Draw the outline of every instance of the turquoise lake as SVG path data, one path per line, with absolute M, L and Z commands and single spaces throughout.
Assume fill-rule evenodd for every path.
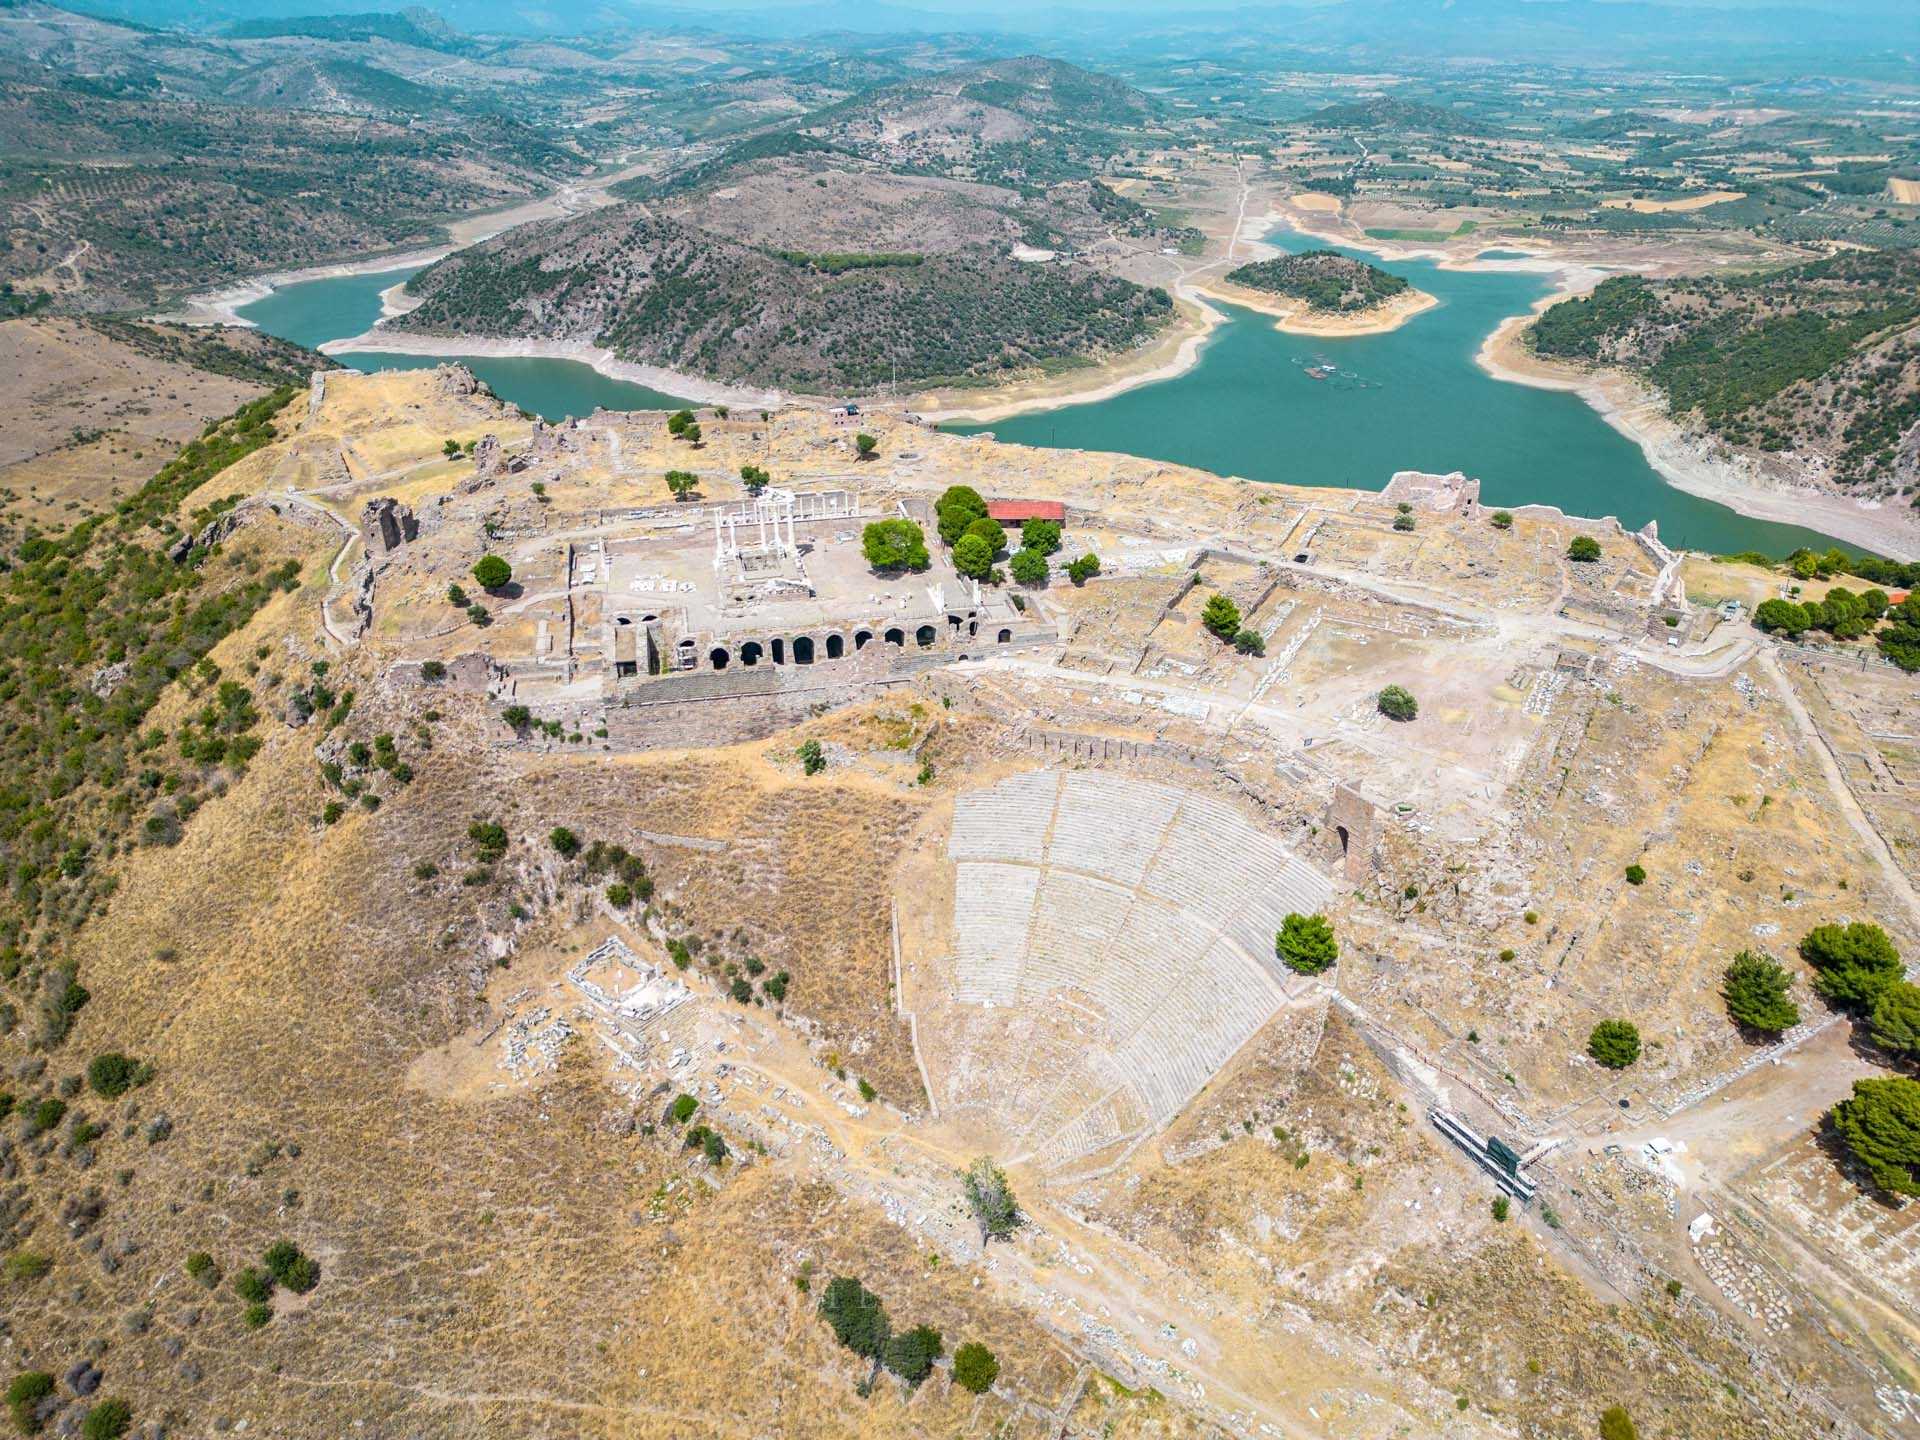
M 676 409 L 688 402 L 647 387 L 607 377 L 581 362 L 549 359 L 472 357 L 433 357 L 369 351 L 337 357 L 339 362 L 364 372 L 429 368 L 456 358 L 501 397 L 550 421 L 589 415 L 598 407 L 611 410 Z M 324 342 L 361 334 L 381 317 L 381 293 L 415 273 L 411 268 L 380 273 L 312 281 L 280 288 L 262 300 L 239 308 L 238 313 L 268 333 L 315 349 Z
M 1778 556 L 1804 544 L 1824 549 L 1836 542 L 1816 531 L 1749 518 L 1666 485 L 1641 452 L 1575 395 L 1500 382 L 1482 371 L 1473 358 L 1484 338 L 1506 317 L 1524 312 L 1550 288 L 1546 276 L 1526 271 L 1447 271 L 1426 260 L 1381 264 L 1441 302 L 1389 334 L 1335 340 L 1285 335 L 1267 317 L 1233 307 L 1190 372 L 1104 400 L 977 426 L 948 427 L 1031 445 L 1124 452 L 1255 480 L 1379 490 L 1395 470 L 1462 471 L 1481 480 L 1485 505 L 1551 504 L 1577 515 L 1616 515 L 1632 529 L 1653 518 L 1667 543 L 1720 553 L 1756 549 Z M 606 409 L 679 408 L 682 400 L 563 360 L 457 357 L 504 399 L 551 420 Z M 363 332 L 380 317 L 379 294 L 413 272 L 396 271 L 288 285 L 239 312 L 267 332 L 310 346 Z M 445 358 L 372 353 L 341 356 L 342 362 L 365 371 L 430 367 Z M 1321 243 L 1282 229 L 1270 241 L 1291 250 Z

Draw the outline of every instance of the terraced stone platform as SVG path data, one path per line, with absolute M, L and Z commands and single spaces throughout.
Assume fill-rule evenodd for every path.
M 1041 770 L 958 796 L 947 854 L 955 865 L 954 998 L 964 1011 L 969 1061 L 951 1075 L 943 1106 L 976 1112 L 1018 1143 L 1020 1157 L 1059 1171 L 1091 1169 L 1172 1118 L 1281 1006 L 1314 990 L 1274 959 L 1273 939 L 1286 913 L 1322 910 L 1332 884 L 1232 804 L 1213 795 L 1101 772 Z

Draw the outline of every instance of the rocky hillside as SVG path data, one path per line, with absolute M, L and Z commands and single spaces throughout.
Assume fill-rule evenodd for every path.
M 578 218 L 526 227 L 450 257 L 416 276 L 408 288 L 424 302 L 395 325 L 415 332 L 591 341 L 625 358 L 716 378 L 817 393 L 864 390 L 897 379 L 915 384 L 986 379 L 1033 366 L 1079 361 L 1137 345 L 1172 316 L 1170 297 L 1075 263 L 1024 264 L 987 248 L 930 253 L 873 249 L 818 251 L 757 249 L 655 214 L 641 205 L 622 205 Z
M 1239 266 L 1225 277 L 1231 283 L 1252 289 L 1302 300 L 1314 312 L 1339 313 L 1370 309 L 1409 290 L 1408 282 L 1369 264 L 1329 250 L 1315 250 Z
M 1910 251 L 1862 251 L 1756 276 L 1653 280 L 1620 276 L 1547 310 L 1531 329 L 1531 344 L 1544 357 L 1624 367 L 1661 389 L 1676 416 L 1690 417 L 1730 445 L 1797 458 L 1842 486 L 1877 495 L 1912 495 L 1920 477 L 1920 256 Z

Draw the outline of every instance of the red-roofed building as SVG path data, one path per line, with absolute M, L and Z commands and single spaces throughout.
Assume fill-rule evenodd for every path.
M 1001 523 L 1019 523 L 1031 519 L 1037 519 L 1065 523 L 1066 511 L 1064 502 L 1036 500 L 988 500 L 987 511 L 990 518 Z

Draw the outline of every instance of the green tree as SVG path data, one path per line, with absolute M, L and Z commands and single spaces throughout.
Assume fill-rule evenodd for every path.
M 1600 1417 L 1599 1430 L 1600 1440 L 1638 1440 L 1637 1428 L 1624 1407 L 1614 1405 L 1604 1411 Z
M 963 535 L 952 551 L 953 566 L 960 575 L 979 580 L 985 580 L 993 569 L 994 553 L 987 540 L 976 534 L 970 533 Z
M 740 468 L 740 477 L 744 486 L 750 495 L 758 496 L 771 482 L 771 477 L 768 471 L 761 467 L 751 464 L 743 464 Z
M 688 427 L 695 422 L 691 410 L 682 409 L 668 416 L 667 425 L 668 432 L 675 437 L 682 436 Z
M 1754 624 L 1763 631 L 1795 636 L 1810 628 L 1811 618 L 1805 607 L 1780 598 L 1771 598 L 1760 602 L 1754 613 Z
M 1100 562 L 1096 554 L 1089 552 L 1069 562 L 1065 569 L 1069 578 L 1075 586 L 1083 586 L 1087 579 L 1101 574 Z
M 819 1306 L 819 1312 L 833 1331 L 839 1343 L 856 1354 L 877 1361 L 881 1358 L 891 1333 L 891 1326 L 880 1298 L 852 1277 L 836 1276 L 828 1283 Z
M 864 555 L 874 569 L 882 571 L 925 571 L 932 562 L 919 524 L 903 518 L 890 518 L 870 523 L 864 527 L 862 541 Z
M 1628 883 L 1637 887 L 1643 884 L 1647 877 L 1646 869 L 1637 863 L 1626 865 L 1624 872 L 1624 877 Z
M 1009 561 L 1009 569 L 1014 579 L 1023 585 L 1034 586 L 1045 584 L 1050 574 L 1050 565 L 1045 555 L 1033 550 L 1023 548 L 1013 553 Z
M 697 488 L 698 478 L 694 473 L 679 469 L 672 469 L 665 472 L 665 483 L 676 501 L 683 501 Z
M 702 444 L 703 438 L 701 426 L 697 423 L 689 423 L 682 432 L 682 437 L 693 447 L 697 448 Z
M 1062 522 L 1040 518 L 1033 518 L 1025 521 L 1022 526 L 1022 548 L 1035 550 L 1047 555 L 1057 553 L 1062 546 Z
M 1396 514 L 1392 522 L 1392 528 L 1397 532 L 1411 532 L 1415 530 L 1417 522 L 1415 516 L 1410 513 Z
M 1637 1027 L 1625 1020 L 1609 1019 L 1598 1022 L 1591 1032 L 1587 1048 L 1590 1056 L 1598 1063 L 1608 1069 L 1621 1070 L 1631 1065 L 1640 1057 L 1641 1043 Z
M 999 1364 L 993 1352 L 983 1344 L 969 1341 L 959 1346 L 954 1355 L 952 1371 L 954 1381 L 973 1394 L 984 1394 L 991 1388 L 999 1373 Z
M 498 555 L 486 554 L 473 566 L 472 573 L 477 583 L 487 592 L 497 592 L 511 582 L 513 572 L 508 562 Z
M 863 461 L 873 459 L 877 449 L 877 441 L 875 437 L 863 432 L 855 435 L 855 446 L 858 458 Z
M 1495 510 L 1490 517 L 1490 522 L 1494 528 L 1501 530 L 1510 530 L 1514 523 L 1514 517 L 1510 512 L 1503 510 Z
M 935 510 L 938 532 L 943 543 L 953 546 L 974 522 L 988 518 L 986 501 L 971 486 L 957 485 L 946 489 L 936 502 Z
M 977 1157 L 963 1176 L 963 1188 L 971 1211 L 980 1229 L 983 1246 L 989 1239 L 1008 1239 L 1025 1221 L 1004 1173 L 987 1156 Z
M 443 441 L 443 455 L 448 458 L 453 458 L 460 455 L 462 447 L 456 439 L 448 438 Z
M 1866 1169 L 1879 1189 L 1895 1195 L 1920 1195 L 1920 1081 L 1901 1076 L 1855 1080 L 1852 1097 L 1839 1103 L 1829 1114 L 1828 1122 L 1853 1159 Z
M 1225 642 L 1230 642 L 1240 629 L 1242 620 L 1241 612 L 1233 600 L 1223 593 L 1215 592 L 1204 604 L 1201 616 L 1202 625 L 1217 638 Z
M 1749 951 L 1738 952 L 1724 975 L 1722 994 L 1730 1017 L 1740 1026 L 1763 1033 L 1776 1035 L 1799 1023 L 1800 1009 L 1788 998 L 1791 982 L 1788 972 L 1769 957 Z
M 1242 628 L 1233 636 L 1233 644 L 1238 653 L 1259 657 L 1265 655 L 1265 640 L 1257 631 Z
M 1008 547 L 1008 538 L 1004 527 L 997 521 L 984 515 L 968 523 L 961 537 L 975 536 L 987 542 L 990 553 L 997 555 Z
M 1322 914 L 1304 915 L 1289 912 L 1276 936 L 1275 947 L 1276 955 L 1291 969 L 1300 974 L 1318 974 L 1330 968 L 1338 959 L 1338 944 L 1330 923 Z
M 1417 716 L 1418 706 L 1415 697 L 1400 685 L 1388 685 L 1379 692 L 1376 702 L 1380 713 L 1393 720 L 1403 722 L 1410 721 Z
M 1871 1033 L 1875 1044 L 1892 1056 L 1909 1062 L 1920 1061 L 1920 986 L 1900 979 L 1889 985 L 1880 995 L 1873 1008 L 1871 1019 Z
M 1573 538 L 1568 547 L 1566 554 L 1569 560 L 1586 563 L 1601 559 L 1602 550 L 1597 540 L 1590 536 L 1580 535 Z
M 1799 943 L 1799 954 L 1816 969 L 1815 988 L 1829 1002 L 1857 1013 L 1869 1012 L 1886 988 L 1904 976 L 1899 954 L 1884 930 L 1876 924 L 1855 921 L 1843 926 L 1828 923 L 1809 932 Z
M 884 1347 L 883 1362 L 887 1369 L 904 1380 L 909 1388 L 915 1388 L 924 1380 L 943 1351 L 943 1341 L 938 1331 L 922 1324 L 891 1337 Z

